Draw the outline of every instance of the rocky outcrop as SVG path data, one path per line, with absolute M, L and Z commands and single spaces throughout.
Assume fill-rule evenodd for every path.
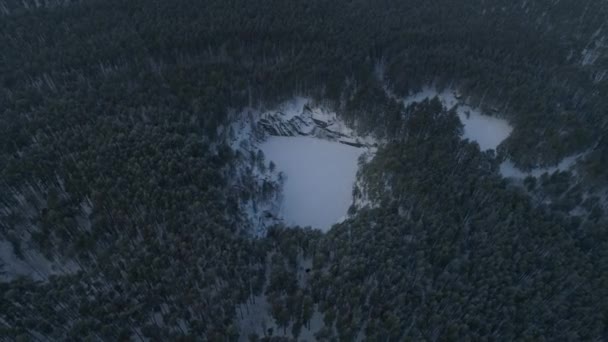
M 311 118 L 307 118 L 304 116 L 294 116 L 290 118 L 282 112 L 277 112 L 273 113 L 265 113 L 258 123 L 258 126 L 268 134 L 278 136 L 291 136 L 304 135 L 304 136 L 312 134 L 316 126 L 315 122 Z
M 348 135 L 332 128 L 336 121 L 335 114 L 319 110 L 313 110 L 307 104 L 298 112 L 285 113 L 281 111 L 265 112 L 257 123 L 257 127 L 265 133 L 270 135 L 279 136 L 312 136 L 323 139 L 332 140 L 337 140 L 341 138 L 348 138 Z
M 280 109 L 263 113 L 256 122 L 256 126 L 257 133 L 261 136 L 267 135 L 276 136 L 309 136 L 321 139 L 339 142 L 348 145 L 360 148 L 365 147 L 375 147 L 373 139 L 359 137 L 341 121 L 337 117 L 336 113 L 320 107 L 313 107 L 306 103 L 301 102 L 296 106 L 295 102 L 290 105 L 286 105 Z

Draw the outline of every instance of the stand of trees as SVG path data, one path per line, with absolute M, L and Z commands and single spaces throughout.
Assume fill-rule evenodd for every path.
M 9 241 L 18 257 L 33 248 L 51 260 L 76 262 L 80 271 L 37 281 L 22 279 L 0 284 L 0 340 L 237 340 L 236 305 L 264 292 L 273 302 L 273 315 L 281 327 L 305 326 L 313 303 L 325 314 L 326 327 L 317 338 L 351 339 L 361 331 L 370 339 L 541 338 L 600 339 L 606 337 L 606 222 L 599 195 L 584 196 L 586 189 L 606 184 L 608 84 L 604 26 L 608 19 L 606 1 L 505 1 L 341 0 L 248 1 L 232 0 L 144 0 L 32 1 L 0 0 L 0 239 Z M 361 211 L 323 237 L 312 231 L 275 229 L 266 239 L 253 239 L 241 205 L 256 189 L 232 187 L 242 157 L 228 146 L 223 129 L 232 121 L 228 110 L 261 105 L 270 106 L 296 95 L 307 95 L 336 109 L 350 125 L 391 141 L 361 173 L 368 191 L 381 208 Z M 393 96 L 403 97 L 428 85 L 458 88 L 471 104 L 506 116 L 516 129 L 498 152 L 524 166 L 552 163 L 573 152 L 590 151 L 580 172 L 580 189 L 571 184 L 567 174 L 527 182 L 532 198 L 497 177 L 497 159 L 458 139 L 461 131 L 457 118 L 433 100 L 404 109 Z M 311 283 L 293 285 L 298 255 L 314 258 Z M 577 203 L 590 214 L 578 217 L 568 215 Z M 558 199 L 549 206 L 535 200 L 545 195 Z
M 548 208 L 536 206 L 520 188 L 510 186 L 497 175 L 495 158 L 487 153 L 481 153 L 475 144 L 460 140 L 461 125 L 455 114 L 442 110 L 438 100 L 433 100 L 411 107 L 400 138 L 382 148 L 362 172 L 368 192 L 381 207 L 361 211 L 354 218 L 334 227 L 320 243 L 313 284 L 314 297 L 333 319 L 329 324 L 336 328 L 332 335 L 342 340 L 352 340 L 362 331 L 368 339 L 385 341 L 418 340 L 504 339 L 509 340 L 590 340 L 604 337 L 606 333 L 606 291 L 608 256 L 605 251 L 608 235 L 606 218 L 577 220 L 553 214 Z

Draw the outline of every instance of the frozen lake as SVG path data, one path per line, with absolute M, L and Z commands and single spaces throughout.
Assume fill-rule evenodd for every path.
M 286 137 L 270 136 L 260 147 L 264 153 L 267 160 L 275 162 L 277 170 L 282 171 L 286 176 L 283 191 L 283 200 L 281 206 L 281 214 L 286 223 L 301 226 L 309 226 L 326 231 L 335 223 L 339 222 L 347 213 L 348 208 L 352 203 L 352 190 L 358 167 L 358 158 L 363 153 L 364 149 L 329 141 L 308 137 Z

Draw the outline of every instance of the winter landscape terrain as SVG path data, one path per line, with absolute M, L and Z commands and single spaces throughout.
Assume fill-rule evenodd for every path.
M 253 110 L 255 114 L 234 125 L 240 144 L 244 141 L 263 152 L 266 162 L 274 163 L 273 174 L 280 173 L 282 186 L 271 211 L 287 225 L 308 226 L 326 231 L 333 225 L 346 217 L 348 209 L 356 200 L 352 197 L 361 155 L 365 153 L 372 155 L 378 145 L 378 140 L 371 137 L 360 137 L 331 111 L 321 106 L 312 104 L 311 98 L 295 97 L 270 110 Z M 478 144 L 482 151 L 495 150 L 511 133 L 513 129 L 505 119 L 486 113 L 465 103 L 458 91 L 450 89 L 439 92 L 432 85 L 402 100 L 403 107 L 437 97 L 446 109 L 455 108 L 459 119 L 463 125 L 463 138 Z M 502 176 L 508 178 L 523 179 L 529 176 L 540 177 L 544 172 L 549 174 L 570 169 L 582 155 L 564 158 L 558 165 L 551 167 L 540 167 L 525 171 L 519 169 L 509 160 L 502 161 L 499 170 Z
M 435 0 L 334 1 L 318 0 L 264 1 L 224 0 L 0 0 L 0 341 L 225 341 L 229 342 L 372 341 L 602 341 L 608 338 L 608 37 L 608 3 L 604 0 Z
M 262 153 L 263 162 L 274 165 L 258 173 L 260 179 L 274 178 L 282 186 L 276 199 L 267 203 L 258 203 L 257 207 L 273 214 L 272 218 L 280 218 L 285 224 L 304 227 L 308 226 L 326 231 L 334 224 L 344 219 L 349 208 L 353 203 L 353 187 L 355 183 L 360 157 L 364 153 L 374 155 L 376 140 L 369 136 L 360 137 L 331 111 L 319 105 L 315 105 L 310 98 L 296 97 L 280 104 L 274 109 L 258 110 L 249 110 L 250 115 L 243 115 L 241 120 L 231 126 L 235 136 L 232 145 L 246 153 Z

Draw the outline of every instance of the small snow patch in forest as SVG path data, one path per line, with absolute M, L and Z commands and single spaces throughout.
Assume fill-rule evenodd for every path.
M 493 149 L 495 150 L 499 144 L 509 136 L 513 130 L 506 120 L 481 114 L 480 112 L 464 105 L 463 108 L 459 108 L 457 111 L 459 117 L 464 126 L 464 137 L 478 143 L 482 151 Z
M 282 328 L 277 325 L 275 320 L 271 314 L 271 306 L 265 295 L 262 295 L 248 298 L 247 303 L 241 304 L 237 307 L 237 323 L 240 334 L 239 341 L 249 341 L 249 336 L 254 335 L 260 337 L 271 337 L 269 336 L 294 338 L 292 331 L 293 321 L 291 321 L 287 327 Z M 316 341 L 315 334 L 324 327 L 324 315 L 315 307 L 309 322 L 302 327 L 298 336 L 297 341 Z
M 50 261 L 37 251 L 31 250 L 22 250 L 22 259 L 17 256 L 10 242 L 4 240 L 0 240 L 0 282 L 8 282 L 20 277 L 28 277 L 34 280 L 45 281 L 50 275 L 74 273 L 78 271 L 79 267 L 76 263 L 72 261 L 65 263 L 61 263 Z
M 504 178 L 518 178 L 522 179 L 530 176 L 535 177 L 539 177 L 545 173 L 552 174 L 557 171 L 570 171 L 577 162 L 581 158 L 586 154 L 582 153 L 564 158 L 563 160 L 556 165 L 551 167 L 535 168 L 527 172 L 520 169 L 516 167 L 514 163 L 510 160 L 503 161 L 500 166 L 500 172 Z

